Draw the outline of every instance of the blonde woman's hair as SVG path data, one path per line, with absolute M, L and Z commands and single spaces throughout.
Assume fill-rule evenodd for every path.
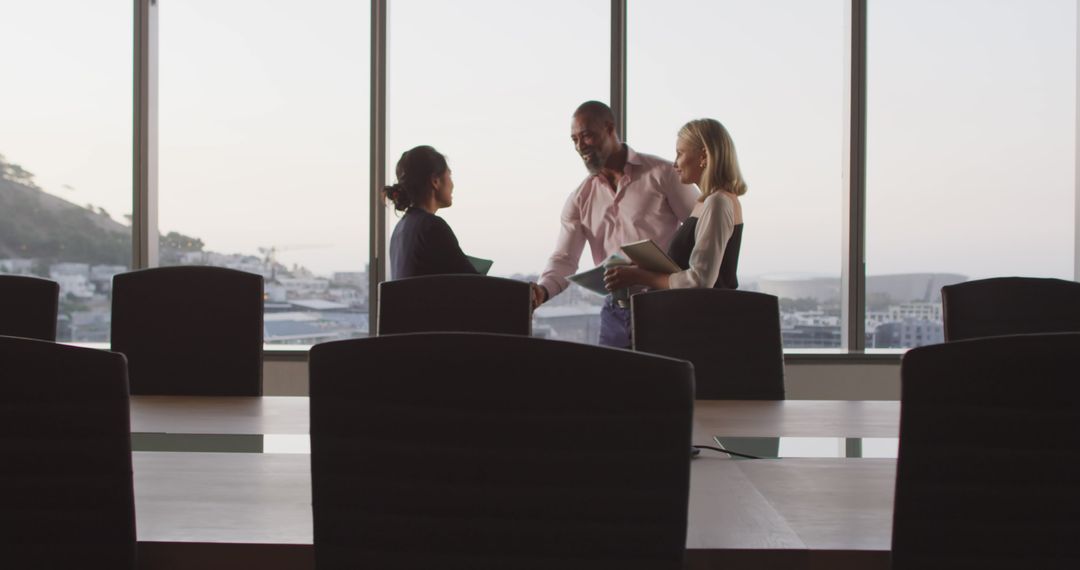
M 678 133 L 678 138 L 705 150 L 706 162 L 700 185 L 701 194 L 700 198 L 701 202 L 715 191 L 727 191 L 739 196 L 746 194 L 747 186 L 742 177 L 733 140 L 722 124 L 715 120 L 706 118 L 693 120 L 685 124 Z

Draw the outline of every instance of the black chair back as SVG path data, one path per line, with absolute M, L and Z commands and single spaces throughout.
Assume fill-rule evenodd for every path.
M 978 339 L 921 347 L 907 352 L 902 361 L 902 403 L 893 531 L 893 569 L 953 569 L 1080 568 L 1080 552 L 1075 543 L 1080 534 L 1080 388 L 1078 372 L 1080 332 Z
M 774 296 L 761 293 L 724 289 L 674 289 L 642 293 L 631 297 L 634 350 L 689 360 L 695 367 L 696 399 L 750 399 L 781 400 L 785 398 L 783 358 L 778 299 Z
M 262 393 L 263 300 L 263 280 L 260 275 L 218 267 L 182 266 L 148 269 L 115 275 L 113 285 L 112 320 L 112 349 L 125 354 L 128 360 L 132 394 L 152 395 L 156 394 L 221 396 L 225 395 L 256 396 Z
M 135 521 L 127 382 L 124 356 L 115 353 L 60 345 L 45 341 L 0 336 L 0 459 L 0 565 L 4 568 L 135 568 Z
M 379 283 L 378 296 L 379 309 L 377 335 L 439 331 L 483 332 L 522 335 L 531 335 L 531 293 L 528 283 L 508 279 L 478 275 L 456 274 L 414 277 Z
M 320 344 L 311 350 L 311 448 L 315 555 L 317 568 L 564 569 L 681 569 L 686 537 L 693 373 L 690 363 L 622 350 L 519 336 L 475 333 L 429 333 L 385 336 Z
M 0 275 L 0 335 L 14 336 L 51 341 L 56 340 L 59 294 L 59 285 L 53 281 L 35 277 L 16 275 Z
M 1080 332 L 1080 283 L 1057 279 L 1018 277 L 1003 277 L 971 281 L 943 287 L 942 296 L 945 340 L 951 341 L 993 336 L 1036 333 L 1065 332 Z

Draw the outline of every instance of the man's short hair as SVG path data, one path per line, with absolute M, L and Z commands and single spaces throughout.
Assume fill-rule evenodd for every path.
M 587 117 L 591 120 L 597 120 L 610 123 L 615 126 L 615 117 L 613 111 L 607 104 L 593 100 L 582 103 L 574 112 L 574 116 L 583 115 Z

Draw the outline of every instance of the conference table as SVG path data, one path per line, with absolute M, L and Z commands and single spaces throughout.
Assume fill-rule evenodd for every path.
M 687 569 L 851 568 L 888 569 L 899 403 L 884 401 L 787 401 L 700 401 L 695 404 L 694 442 L 781 458 L 740 459 L 707 449 L 691 463 Z M 303 397 L 208 397 L 132 396 L 131 407 L 139 568 L 313 568 L 310 478 L 308 447 L 308 399 Z

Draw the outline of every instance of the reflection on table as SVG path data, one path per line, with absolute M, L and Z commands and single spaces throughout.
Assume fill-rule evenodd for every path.
M 899 438 L 815 437 L 731 437 L 714 435 L 714 442 L 718 448 L 763 459 L 792 458 L 897 458 Z M 742 458 L 736 455 L 735 459 Z
M 719 452 L 707 451 L 692 463 L 688 538 L 688 568 L 888 568 L 895 460 L 866 458 L 895 444 L 899 409 L 897 402 L 698 402 L 695 407 L 695 442 L 717 445 L 714 436 L 730 447 L 768 441 L 784 459 L 732 460 Z M 313 568 L 307 398 L 254 398 L 133 397 L 132 406 L 133 441 L 137 449 L 166 449 L 177 452 L 137 451 L 134 458 L 140 566 L 144 568 L 226 568 L 242 566 L 266 568 Z M 794 456 L 828 451 L 830 458 L 799 458 Z M 854 441 L 859 441 L 859 454 L 852 455 Z

